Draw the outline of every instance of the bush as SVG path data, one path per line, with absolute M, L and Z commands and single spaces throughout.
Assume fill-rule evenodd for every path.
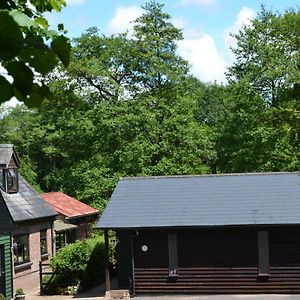
M 6 300 L 6 299 L 3 294 L 0 294 L 0 300 Z
M 105 278 L 105 262 L 104 247 L 104 243 L 102 242 L 103 243 L 98 243 L 93 250 L 86 268 L 81 281 L 81 286 L 83 290 L 86 290 L 103 282 Z
M 50 264 L 55 272 L 64 274 L 56 277 L 55 282 L 60 281 L 63 283 L 68 279 L 72 278 L 72 284 L 68 281 L 69 285 L 78 285 L 79 282 L 84 290 L 99 284 L 104 281 L 105 256 L 104 253 L 104 240 L 103 235 L 97 232 L 87 239 L 82 241 L 77 241 L 62 248 L 57 252 L 56 256 L 51 259 Z M 113 268 L 115 264 L 114 253 L 114 247 L 111 247 L 110 252 L 110 256 L 111 268 Z

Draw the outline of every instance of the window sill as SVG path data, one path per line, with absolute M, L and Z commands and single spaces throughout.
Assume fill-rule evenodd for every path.
M 47 260 L 49 257 L 49 253 L 46 253 L 41 255 L 41 260 Z
M 17 272 L 22 271 L 26 269 L 30 269 L 32 264 L 33 264 L 33 262 L 29 262 L 31 261 L 17 265 L 14 266 L 15 272 Z

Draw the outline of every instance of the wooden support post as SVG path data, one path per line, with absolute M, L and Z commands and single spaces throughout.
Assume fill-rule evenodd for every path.
M 105 285 L 106 291 L 110 291 L 110 280 L 109 263 L 109 243 L 108 230 L 104 230 L 105 249 L 105 283 Z
M 42 268 L 43 267 L 42 265 L 42 261 L 40 261 L 39 264 L 39 272 L 40 288 L 40 295 L 44 294 L 43 293 L 43 281 L 42 270 L 43 272 Z

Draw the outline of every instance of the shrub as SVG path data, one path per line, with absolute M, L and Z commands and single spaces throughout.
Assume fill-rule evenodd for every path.
M 17 288 L 16 291 L 16 293 L 14 294 L 19 295 L 25 295 L 25 293 L 23 289 L 21 288 Z
M 0 300 L 6 300 L 5 296 L 2 294 L 0 294 Z
M 104 240 L 103 235 L 97 232 L 87 239 L 82 241 L 77 241 L 62 248 L 57 252 L 56 256 L 51 259 L 50 264 L 55 272 L 64 274 L 56 277 L 54 281 L 62 281 L 63 284 L 66 280 L 72 278 L 72 284 L 76 286 L 79 282 L 84 290 L 97 285 L 104 281 L 105 256 L 104 253 Z M 112 268 L 116 262 L 114 256 L 114 247 L 111 247 L 110 252 L 110 260 Z

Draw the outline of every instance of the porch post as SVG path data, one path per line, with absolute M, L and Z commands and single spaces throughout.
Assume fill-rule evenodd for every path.
M 104 230 L 104 234 L 105 250 L 105 285 L 106 291 L 110 291 L 110 280 L 109 263 L 109 244 L 108 229 Z

